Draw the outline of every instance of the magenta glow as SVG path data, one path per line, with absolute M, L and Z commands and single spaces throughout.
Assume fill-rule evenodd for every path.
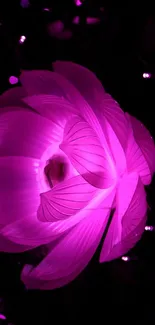
M 9 79 L 9 83 L 12 85 L 14 85 L 18 83 L 19 81 L 19 79 L 18 78 L 14 76 L 10 76 Z
M 82 1 L 80 0 L 74 0 L 76 6 L 81 6 L 82 5 Z
M 155 170 L 155 147 L 154 142 L 149 132 L 141 122 L 121 109 L 118 103 L 106 92 L 101 83 L 93 73 L 86 68 L 71 62 L 56 61 L 53 65 L 53 72 L 44 70 L 28 71 L 22 71 L 20 78 L 21 87 L 14 87 L 0 96 L 0 102 L 2 107 L 0 118 L 0 251 L 15 253 L 26 251 L 40 246 L 44 248 L 38 265 L 25 264 L 20 277 L 27 289 L 51 290 L 65 285 L 76 278 L 88 264 L 98 248 L 113 209 L 113 216 L 100 252 L 99 263 L 109 262 L 120 257 L 124 262 L 129 261 L 128 252 L 140 239 L 144 231 L 150 231 L 152 226 L 146 226 L 148 207 L 145 186 L 150 184 Z M 58 37 L 62 37 L 66 31 L 60 21 L 56 21 L 51 30 Z
M 80 17 L 79 16 L 75 16 L 73 19 L 72 23 L 75 24 L 79 24 L 80 20 Z
M 100 23 L 100 19 L 97 17 L 87 17 L 86 19 L 86 23 L 90 25 L 92 25 Z

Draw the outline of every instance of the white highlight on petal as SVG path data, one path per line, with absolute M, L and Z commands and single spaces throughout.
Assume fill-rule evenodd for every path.
M 34 167 L 39 167 L 39 163 L 35 162 L 34 163 Z

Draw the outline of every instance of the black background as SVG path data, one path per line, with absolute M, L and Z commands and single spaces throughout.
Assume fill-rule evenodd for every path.
M 148 128 L 155 139 L 155 125 L 154 118 L 155 96 L 155 18 L 153 9 L 149 3 L 141 4 L 136 6 L 133 1 L 127 2 L 122 7 L 118 2 L 94 0 L 85 2 L 82 7 L 76 8 L 72 1 L 31 1 L 31 6 L 27 9 L 22 9 L 18 1 L 0 1 L 0 93 L 10 87 L 8 81 L 10 75 L 20 76 L 20 69 L 51 69 L 51 62 L 57 59 L 70 60 L 81 64 L 94 71 L 103 84 L 105 88 L 120 104 L 122 108 L 138 117 Z M 104 264 L 98 264 L 99 249 L 89 265 L 76 280 L 63 288 L 49 292 L 33 291 L 27 291 L 20 281 L 20 272 L 24 263 L 33 258 L 34 254 L 0 254 L 0 310 L 6 314 L 9 322 L 15 324 L 46 324 L 51 324 L 61 321 L 65 323 L 69 321 L 73 323 L 86 322 L 105 323 L 113 321 L 145 321 L 149 324 L 155 321 L 155 300 L 154 296 L 155 288 L 155 232 L 145 232 L 141 240 L 129 254 L 132 259 L 128 262 L 118 260 Z M 73 31 L 73 36 L 71 40 L 62 41 L 50 37 L 47 32 L 47 24 L 59 18 L 64 21 L 66 27 Z M 155 205 L 154 201 L 155 185 L 154 179 L 152 185 L 147 189 L 149 206 L 148 217 L 148 224 L 155 225 Z M 101 18 L 101 24 L 94 26 L 85 26 L 85 15 L 94 15 Z M 81 24 L 76 26 L 71 23 L 73 17 L 79 14 L 82 16 Z M 142 78 L 143 72 L 152 72 L 152 78 L 148 80 Z M 20 35 L 26 35 L 27 39 L 24 44 L 19 45 L 19 39 Z M 53 12 L 43 12 L 44 7 L 51 7 Z M 104 13 L 99 10 L 100 6 L 104 7 Z

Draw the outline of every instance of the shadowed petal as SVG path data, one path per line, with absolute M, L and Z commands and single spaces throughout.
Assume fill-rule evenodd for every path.
M 33 247 L 24 245 L 17 244 L 13 242 L 8 240 L 3 236 L 0 233 L 0 250 L 1 252 L 18 253 L 26 251 L 31 249 Z
M 64 285 L 73 280 L 86 266 L 89 262 L 95 252 L 100 241 L 105 228 L 107 223 L 108 218 L 110 213 L 110 209 L 114 199 L 115 191 L 112 192 L 105 201 L 101 201 L 99 205 L 94 206 L 93 210 L 90 209 L 88 217 L 83 220 L 59 241 L 40 264 L 34 269 L 29 266 L 25 266 L 22 273 L 22 279 L 28 288 L 53 289 Z
M 127 253 L 138 241 L 143 233 L 146 220 L 147 204 L 146 199 L 146 195 L 144 187 L 140 179 L 136 173 L 132 173 L 124 176 L 120 182 L 117 193 L 116 198 L 116 209 L 110 226 L 105 240 L 103 246 L 100 257 L 100 262 L 111 261 L 109 260 L 115 259 Z
M 22 97 L 23 99 L 26 95 L 27 97 L 27 92 L 25 91 L 23 87 L 14 87 L 4 92 L 0 97 L 0 107 L 11 106 L 18 107 L 27 107 L 27 105 L 22 102 Z
M 21 77 L 21 82 L 26 90 L 30 96 L 36 94 L 36 95 L 41 94 L 47 94 L 56 96 L 64 98 L 68 100 L 75 108 L 77 112 L 77 114 L 84 114 L 84 117 L 88 118 L 91 122 L 92 119 L 90 115 L 91 113 L 91 109 L 87 102 L 85 100 L 77 89 L 65 78 L 61 75 L 57 73 L 48 71 L 42 71 L 36 70 L 38 71 L 26 71 L 22 72 Z
M 134 135 L 134 137 L 140 149 L 143 154 L 148 165 L 150 169 L 151 174 L 153 174 L 155 171 L 155 145 L 150 133 L 142 123 L 134 117 L 127 114 L 130 120 L 132 127 Z
M 77 213 L 86 206 L 95 195 L 97 191 L 95 188 L 88 183 L 80 176 L 76 176 L 56 185 L 51 191 L 41 194 L 41 204 L 38 210 L 38 219 L 45 222 L 50 221 L 56 221 L 68 218 Z
M 150 138 L 150 141 L 146 141 L 144 138 L 146 133 L 140 132 L 139 127 L 139 123 L 137 122 L 132 124 L 134 124 L 134 132 L 130 127 L 128 138 L 127 148 L 126 151 L 126 156 L 128 171 L 130 172 L 135 171 L 139 174 L 144 185 L 146 185 L 150 184 L 151 180 L 152 172 L 154 161 L 154 147 L 153 142 Z M 127 114 L 128 119 L 130 124 L 131 123 L 130 116 Z M 135 125 L 138 126 L 137 132 Z
M 101 144 L 97 136 L 95 131 L 90 127 L 88 123 L 79 117 L 74 117 L 66 123 L 64 131 L 64 138 L 62 143 L 60 147 L 68 156 L 76 170 L 81 174 L 84 179 L 92 185 L 99 188 L 106 188 L 111 186 L 114 181 L 115 175 L 111 166 L 111 161 L 105 149 Z
M 21 82 L 26 90 L 30 96 L 36 94 L 48 94 L 53 95 L 67 99 L 74 107 L 78 115 L 81 115 L 90 125 L 96 132 L 100 138 L 105 147 L 107 146 L 104 134 L 101 126 L 97 118 L 89 105 L 77 89 L 73 86 L 71 82 L 70 82 L 61 75 L 57 73 L 48 71 L 23 71 L 21 75 Z
M 20 77 L 20 80 L 24 88 L 28 94 L 29 96 L 41 94 L 45 94 L 52 95 L 65 98 L 69 100 L 75 98 L 75 92 L 77 96 L 80 95 L 78 91 L 75 90 L 72 95 L 72 91 L 74 87 L 72 87 L 71 83 L 64 78 L 60 75 L 56 73 L 46 70 L 47 71 L 41 70 L 35 70 L 31 71 L 22 71 L 22 73 Z
M 93 107 L 97 105 L 99 101 L 100 103 L 104 97 L 105 92 L 103 87 L 101 83 L 97 78 L 93 72 L 82 66 L 71 62 L 60 61 L 56 61 L 53 65 L 54 69 L 57 73 L 59 73 L 69 80 L 79 91 L 81 94 L 89 104 L 89 105 Z
M 36 158 L 40 158 L 46 149 L 54 142 L 54 145 L 61 141 L 61 137 L 63 133 L 63 129 L 56 124 L 37 114 L 30 112 L 23 112 L 18 110 L 13 112 L 8 112 L 4 114 L 0 114 L 0 156 L 17 156 L 21 155 Z
M 32 111 L 31 110 L 29 107 L 25 107 L 15 106 L 16 107 L 12 106 L 7 106 L 3 107 L 0 107 L 0 115 L 8 112 L 12 112 L 17 111 L 15 112 L 19 111 L 24 112 L 28 110 L 28 111 Z

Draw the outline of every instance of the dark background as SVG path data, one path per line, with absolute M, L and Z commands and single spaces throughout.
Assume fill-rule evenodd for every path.
M 103 84 L 105 88 L 120 104 L 122 108 L 138 117 L 148 128 L 155 139 L 154 113 L 155 101 L 155 13 L 148 1 L 144 4 L 135 5 L 133 1 L 125 1 L 124 7 L 120 5 L 119 1 L 86 0 L 80 8 L 75 7 L 73 1 L 42 1 L 28 1 L 32 4 L 27 9 L 20 6 L 20 1 L 13 0 L 7 1 L 0 1 L 0 93 L 10 87 L 8 80 L 9 76 L 14 75 L 19 76 L 21 69 L 51 69 L 51 62 L 57 59 L 70 60 L 81 64 L 94 71 Z M 20 274 L 23 264 L 34 258 L 35 253 L 13 254 L 0 254 L 0 311 L 6 315 L 9 323 L 15 324 L 51 324 L 61 321 L 65 323 L 69 321 L 73 323 L 86 322 L 105 323 L 113 321 L 145 321 L 152 324 L 155 318 L 155 232 L 145 232 L 141 240 L 133 250 L 128 254 L 132 259 L 128 262 L 124 262 L 120 259 L 112 262 L 99 265 L 97 261 L 99 250 L 88 266 L 76 280 L 63 288 L 49 292 L 33 291 L 26 291 L 20 280 Z M 71 40 L 59 40 L 48 35 L 47 30 L 47 24 L 58 19 L 63 20 L 66 28 L 72 29 L 73 35 Z M 149 207 L 148 214 L 148 224 L 155 225 L 155 205 L 154 201 L 155 187 L 155 180 L 147 190 Z M 85 25 L 85 15 L 100 17 L 101 21 L 98 25 Z M 72 18 L 79 14 L 81 18 L 81 25 L 72 25 Z M 19 45 L 19 37 L 25 34 L 27 38 L 24 44 Z M 142 74 L 149 71 L 152 75 L 151 79 L 143 79 Z M 52 8 L 51 13 L 41 10 L 46 7 Z M 99 11 L 99 7 L 104 7 L 104 12 Z

